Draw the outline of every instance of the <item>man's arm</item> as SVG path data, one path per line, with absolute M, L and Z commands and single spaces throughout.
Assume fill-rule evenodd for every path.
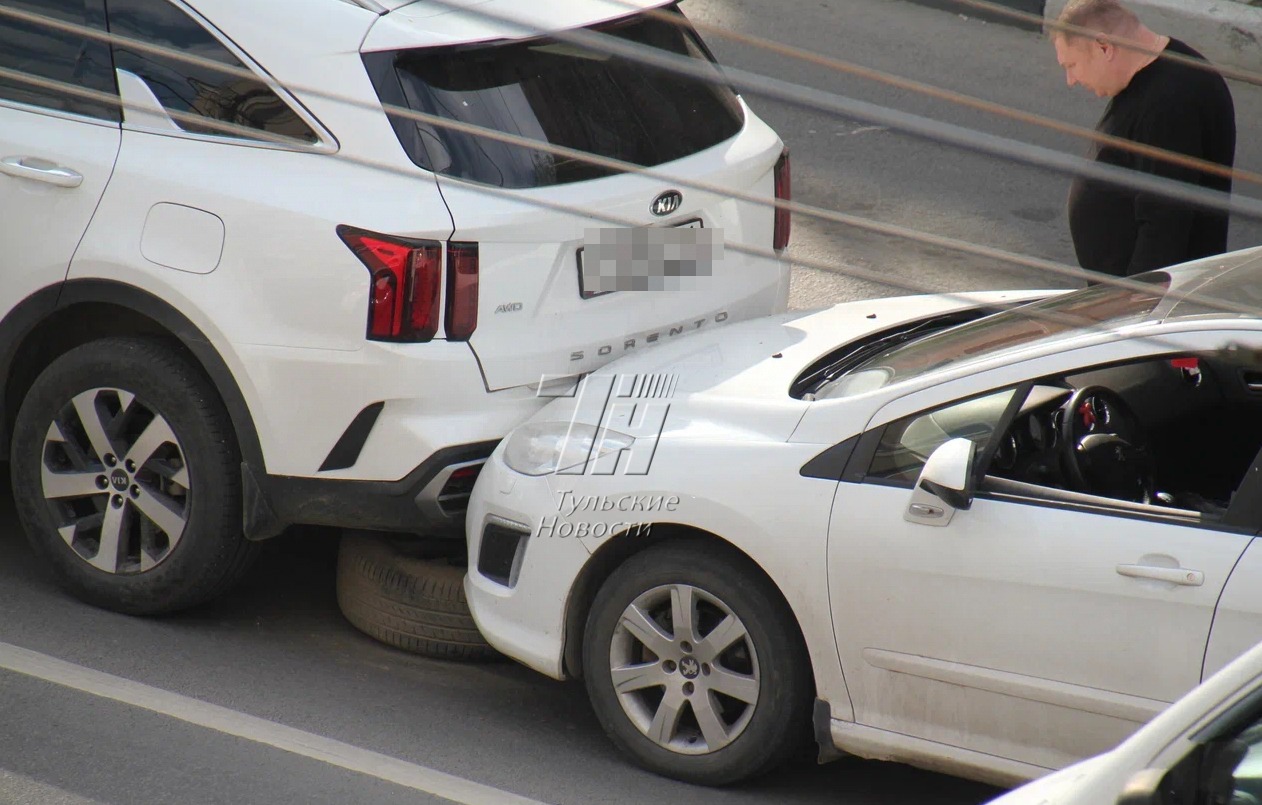
M 1135 205 L 1137 236 L 1127 273 L 1134 274 L 1175 264 L 1186 259 L 1190 233 L 1196 208 L 1165 195 L 1141 192 L 1136 196 Z M 1166 96 L 1142 117 L 1135 139 L 1142 143 L 1186 155 L 1203 158 L 1201 123 L 1197 110 L 1169 103 Z M 1198 186 L 1200 171 L 1153 157 L 1141 155 L 1136 157 L 1136 168 L 1156 176 Z

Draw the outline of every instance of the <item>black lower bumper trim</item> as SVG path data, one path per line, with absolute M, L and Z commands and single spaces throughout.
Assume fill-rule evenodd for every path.
M 450 447 L 437 451 L 401 480 L 390 482 L 349 480 L 269 475 L 260 480 L 246 479 L 246 534 L 253 540 L 275 535 L 289 525 L 314 525 L 419 534 L 429 536 L 464 537 L 463 509 L 447 508 L 448 516 L 436 513 L 442 509 L 418 506 L 417 498 L 443 470 L 454 465 L 488 458 L 498 444 L 498 440 Z
M 384 406 L 384 402 L 376 402 L 362 409 L 348 426 L 319 468 L 321 472 L 347 468 L 355 464 Z

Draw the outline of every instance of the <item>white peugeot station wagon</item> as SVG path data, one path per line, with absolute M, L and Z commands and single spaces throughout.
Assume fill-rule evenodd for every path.
M 787 212 L 772 203 L 789 191 L 785 146 L 726 83 L 696 33 L 676 8 L 655 0 L 427 1 L 367 0 L 5 0 L 0 5 L 0 359 L 4 427 L 18 512 L 33 544 L 73 593 L 96 605 L 133 613 L 170 611 L 209 599 L 241 575 L 257 542 L 295 523 L 462 537 L 465 505 L 476 472 L 503 434 L 542 406 L 541 377 L 580 374 L 672 335 L 782 310 L 788 301 Z M 722 236 L 727 248 L 689 293 L 594 292 L 581 284 L 581 251 L 592 227 L 658 232 L 685 225 Z M 657 69 L 554 37 L 585 28 L 619 42 L 658 48 L 714 74 Z M 600 165 L 525 146 L 514 136 L 604 157 Z M 674 183 L 617 168 L 609 159 L 668 172 Z

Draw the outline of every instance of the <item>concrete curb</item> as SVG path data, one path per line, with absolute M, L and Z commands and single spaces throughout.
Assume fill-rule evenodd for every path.
M 1262 74 L 1262 7 L 1226 0 L 1123 0 L 1150 29 L 1182 40 L 1205 55 L 1214 64 Z M 1067 0 L 1048 0 L 1043 12 L 1045 19 L 1054 19 L 1066 5 Z

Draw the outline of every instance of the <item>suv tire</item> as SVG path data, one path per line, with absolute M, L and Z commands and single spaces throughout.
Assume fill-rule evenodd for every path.
M 156 338 L 116 337 L 97 340 L 71 350 L 56 359 L 35 380 L 18 411 L 11 450 L 11 479 L 17 512 L 33 549 L 51 564 L 60 583 L 79 599 L 103 608 L 135 615 L 165 614 L 202 603 L 224 592 L 245 573 L 259 549 L 243 537 L 239 450 L 227 412 L 210 382 L 176 347 Z

